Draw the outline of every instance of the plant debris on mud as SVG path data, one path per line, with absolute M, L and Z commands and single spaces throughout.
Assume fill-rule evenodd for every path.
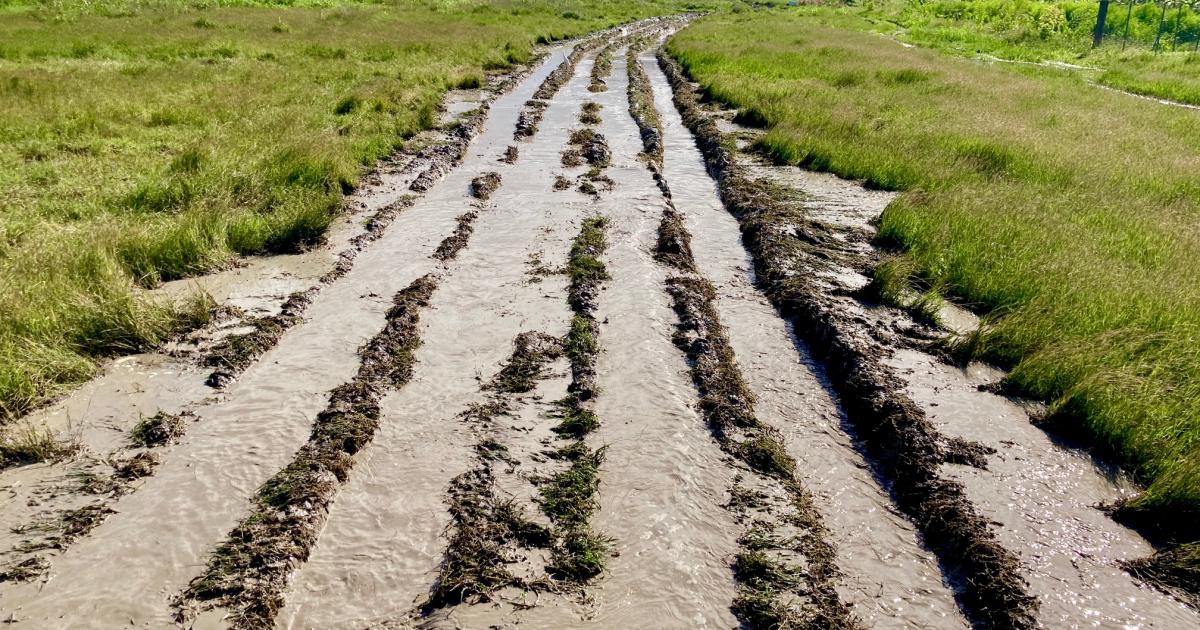
M 318 416 L 309 439 L 289 464 L 261 486 L 253 500 L 251 512 L 211 554 L 207 570 L 190 584 L 175 602 L 181 620 L 189 618 L 194 606 L 231 608 L 229 622 L 236 628 L 271 628 L 293 568 L 308 558 L 339 485 L 345 482 L 354 463 L 354 455 L 371 440 L 379 424 L 379 400 L 384 391 L 404 385 L 412 378 L 413 354 L 419 342 L 419 316 L 438 284 L 432 276 L 423 276 L 395 295 L 393 307 L 388 311 L 385 327 L 361 349 L 359 371 L 351 381 L 332 390 L 329 405 Z
M 1037 600 L 1029 595 L 1017 557 L 1000 545 L 987 520 L 970 503 L 961 484 L 941 477 L 938 470 L 944 456 L 939 447 L 939 434 L 920 409 L 902 392 L 900 381 L 880 359 L 882 353 L 878 343 L 838 306 L 837 298 L 810 280 L 811 270 L 829 266 L 828 255 L 811 251 L 812 243 L 796 238 L 796 226 L 808 225 L 816 235 L 833 228 L 808 222 L 799 211 L 778 201 L 765 186 L 748 178 L 728 150 L 728 143 L 700 102 L 699 96 L 674 60 L 661 51 L 658 60 L 674 91 L 675 101 L 685 124 L 693 133 L 709 170 L 717 180 L 721 199 L 741 225 L 743 239 L 752 255 L 758 280 L 772 303 L 794 322 L 795 329 L 827 366 L 829 378 L 843 401 L 848 418 L 857 428 L 880 473 L 889 482 L 898 506 L 910 516 L 949 574 L 963 585 L 957 594 L 961 606 L 979 628 L 1034 628 Z

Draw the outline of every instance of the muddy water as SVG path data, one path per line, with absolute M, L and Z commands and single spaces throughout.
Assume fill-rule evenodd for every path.
M 968 496 L 988 518 L 1002 524 L 996 530 L 1001 542 L 1020 556 L 1033 592 L 1041 603 L 1039 621 L 1046 628 L 1200 628 L 1200 614 L 1154 590 L 1142 587 L 1115 565 L 1119 561 L 1149 556 L 1154 549 L 1138 535 L 1111 520 L 1094 506 L 1134 495 L 1137 489 L 1115 472 L 1098 466 L 1087 454 L 1052 442 L 1046 434 L 1031 424 L 1024 407 L 1003 397 L 978 391 L 977 386 L 999 380 L 1004 373 L 975 363 L 965 370 L 945 365 L 915 351 L 901 351 L 890 361 L 908 382 L 907 391 L 945 435 L 978 441 L 999 451 L 988 458 L 989 471 L 947 464 L 947 470 L 966 485 Z
M 221 539 L 246 509 L 248 497 L 261 482 L 280 468 L 307 437 L 313 417 L 326 403 L 328 390 L 348 379 L 357 365 L 356 348 L 381 327 L 389 296 L 434 266 L 428 257 L 442 237 L 452 232 L 455 217 L 463 211 L 472 168 L 456 169 L 421 202 L 421 210 L 402 213 L 382 238 L 360 256 L 352 272 L 320 293 L 308 310 L 309 320 L 299 325 L 227 390 L 226 400 L 197 410 L 201 419 L 142 489 L 118 503 L 116 514 L 54 562 L 50 582 L 7 587 L 0 602 L 3 612 L 25 622 L 26 627 L 68 626 L 72 627 L 161 626 L 171 623 L 168 601 L 201 569 L 211 546 Z M 557 61 L 557 56 L 540 66 L 515 92 L 500 98 L 486 131 L 469 158 L 477 167 L 496 160 L 511 133 L 516 110 Z M 487 156 L 477 155 L 486 146 Z
M 886 361 L 908 381 L 906 392 L 922 407 L 943 435 L 977 441 L 1000 451 L 989 458 L 989 471 L 949 464 L 946 471 L 965 484 L 968 497 L 985 517 L 999 524 L 995 529 L 1001 543 L 1020 557 L 1030 591 L 1040 602 L 1039 624 L 1047 628 L 1200 628 L 1200 614 L 1150 588 L 1142 587 L 1116 566 L 1117 561 L 1147 556 L 1153 550 L 1138 534 L 1115 523 L 1094 506 L 1134 494 L 1135 489 L 1124 479 L 1094 462 L 1088 454 L 1057 444 L 1032 424 L 1023 405 L 977 389 L 978 385 L 998 381 L 1004 373 L 975 363 L 962 371 L 921 352 L 900 349 Z M 804 205 L 814 219 L 851 229 L 873 232 L 870 222 L 887 205 L 887 196 L 834 176 L 785 167 L 771 167 L 744 157 L 754 173 L 804 193 Z M 911 325 L 891 309 L 866 307 L 846 299 L 846 307 L 887 331 Z M 862 286 L 869 280 L 852 269 L 840 269 L 827 274 L 825 280 L 846 290 Z M 949 306 L 941 310 L 953 332 L 961 334 L 977 323 L 976 317 Z M 730 333 L 737 347 L 737 328 L 730 325 Z M 695 247 L 701 262 L 703 247 Z
M 685 215 L 698 268 L 718 289 L 717 307 L 747 382 L 758 397 L 757 413 L 764 422 L 781 430 L 806 484 L 815 496 L 838 550 L 837 564 L 845 572 L 841 592 L 869 628 L 961 628 L 966 626 L 933 556 L 920 547 L 913 526 L 893 509 L 886 493 L 879 487 L 845 431 L 837 403 L 823 381 L 822 372 L 793 337 L 788 325 L 754 286 L 752 264 L 740 240 L 738 223 L 723 207 L 692 138 L 672 105 L 670 89 L 651 53 L 642 55 L 641 63 L 650 78 L 664 128 L 664 175 L 670 184 L 676 206 Z M 860 212 L 861 204 L 847 200 L 847 212 Z
M 736 591 L 729 565 L 735 551 L 738 526 L 724 508 L 733 475 L 695 408 L 696 398 L 684 358 L 671 341 L 676 319 L 664 291 L 665 270 L 651 257 L 662 211 L 662 198 L 646 167 L 637 160 L 642 141 L 627 106 L 624 50 L 615 53 L 608 91 L 593 96 L 603 106 L 600 132 L 606 136 L 614 157 L 606 173 L 617 183 L 613 192 L 602 195 L 600 210 L 611 219 L 607 261 L 612 280 L 600 299 L 601 343 L 604 350 L 598 364 L 601 391 L 597 409 L 602 425 L 591 442 L 610 445 L 601 485 L 601 508 L 594 525 L 615 539 L 619 556 L 610 560 L 610 573 L 593 592 L 596 600 L 590 621 L 600 627 L 640 627 L 652 618 L 657 628 L 729 628 L 737 625 L 729 609 Z
M 566 334 L 570 314 L 565 298 L 565 277 L 557 274 L 532 283 L 526 263 L 534 253 L 552 268 L 562 267 L 587 200 L 575 193 L 552 193 L 553 173 L 584 90 L 587 65 L 580 63 L 576 77 L 554 98 L 532 143 L 521 145 L 521 157 L 514 166 L 496 162 L 511 136 L 518 109 L 532 91 L 493 106 L 488 130 L 471 152 L 479 158 L 459 168 L 466 178 L 485 169 L 501 173 L 502 185 L 480 213 L 469 245 L 457 257 L 434 295 L 418 351 L 414 381 L 385 400 L 381 428 L 374 442 L 366 449 L 349 485 L 339 494 L 315 552 L 298 574 L 277 626 L 291 628 L 352 627 L 366 622 L 407 616 L 434 583 L 445 543 L 444 530 L 450 521 L 444 502 L 449 480 L 473 464 L 473 434 L 458 416 L 470 402 L 479 402 L 479 379 L 491 376 L 512 350 L 512 339 L 521 331 L 536 330 L 559 336 Z M 421 203 L 408 212 L 420 212 Z

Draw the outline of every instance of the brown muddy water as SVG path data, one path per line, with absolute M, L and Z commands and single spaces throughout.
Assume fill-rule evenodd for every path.
M 438 287 L 422 316 L 412 381 L 382 398 L 380 426 L 337 493 L 311 555 L 294 570 L 276 628 L 745 628 L 732 611 L 740 587 L 733 566 L 746 526 L 731 508 L 731 489 L 748 468 L 725 453 L 705 422 L 687 358 L 673 340 L 679 321 L 665 288 L 670 271 L 653 256 L 665 199 L 650 172 L 627 100 L 626 47 L 635 33 L 660 37 L 678 24 L 653 20 L 609 33 L 577 61 L 569 80 L 549 99 L 533 137 L 512 138 L 521 110 L 570 49 L 558 46 L 507 94 L 467 90 L 447 98 L 445 120 L 472 112 L 493 97 L 483 129 L 470 143 L 464 161 L 398 215 L 377 240 L 361 248 L 346 275 L 321 283 L 342 249 L 363 231 L 363 218 L 400 200 L 420 171 L 403 158 L 387 163 L 350 201 L 353 212 L 330 236 L 330 245 L 304 255 L 267 258 L 160 290 L 174 296 L 197 286 L 249 315 L 274 315 L 285 295 L 321 284 L 302 320 L 223 390 L 207 387 L 196 359 L 206 340 L 114 361 L 98 379 L 30 419 L 72 435 L 84 446 L 83 455 L 63 463 L 22 467 L 1 473 L 0 551 L 6 564 L 38 552 L 49 560 L 49 574 L 27 583 L 0 583 L 0 618 L 22 628 L 175 627 L 172 600 L 206 567 L 211 551 L 250 510 L 249 498 L 304 445 L 331 389 L 350 380 L 360 363 L 358 347 L 380 330 L 393 294 L 427 272 L 438 275 Z M 956 600 L 956 588 L 907 517 L 900 512 L 851 428 L 821 366 L 759 288 L 736 221 L 726 210 L 651 51 L 637 59 L 649 80 L 663 129 L 663 176 L 692 239 L 697 274 L 717 287 L 714 304 L 761 422 L 776 431 L 814 502 L 835 553 L 835 589 L 864 628 L 969 628 Z M 940 432 L 993 447 L 986 470 L 946 463 L 941 472 L 964 483 L 968 498 L 994 525 L 1000 544 L 1017 555 L 1030 591 L 1040 601 L 1039 624 L 1047 628 L 1197 628 L 1198 613 L 1128 577 L 1116 563 L 1150 554 L 1150 545 L 1094 507 L 1134 492 L 1129 482 L 1072 447 L 1054 442 L 1029 422 L 1028 405 L 977 389 L 1003 376 L 988 366 L 951 367 L 896 336 L 885 343 L 886 361 Z M 452 480 L 481 466 L 491 466 L 496 495 L 522 507 L 540 526 L 554 525 L 539 511 L 541 487 L 565 465 L 547 454 L 563 442 L 551 429 L 572 377 L 565 358 L 553 360 L 531 390 L 511 397 L 509 410 L 485 423 L 464 412 L 499 396 L 488 385 L 512 354 L 518 334 L 535 331 L 563 339 L 573 322 L 564 266 L 584 218 L 606 216 L 605 278 L 595 303 L 598 392 L 589 402 L 600 424 L 583 442 L 605 452 L 589 528 L 610 541 L 602 574 L 577 583 L 549 577 L 550 548 L 524 550 L 508 563 L 532 588 L 506 586 L 486 596 L 421 612 L 443 572 L 455 521 L 449 509 Z M 797 202 L 844 241 L 840 253 L 873 260 L 865 234 L 892 196 L 832 176 L 770 165 L 740 153 L 750 171 L 800 193 Z M 161 465 L 118 498 L 80 492 L 81 473 L 107 470 L 109 453 L 134 453 L 127 436 L 133 422 L 157 412 L 192 412 L 180 443 L 158 449 Z M 28 525 L 100 501 L 116 511 L 64 549 L 20 550 L 39 536 Z M 586 100 L 601 105 L 594 129 L 605 137 L 611 159 L 567 168 L 560 159 Z M 914 327 L 900 312 L 843 299 L 845 311 L 890 332 Z M 821 270 L 823 284 L 843 292 L 865 286 L 865 263 Z M 459 255 L 443 263 L 433 253 L 471 211 L 477 212 Z M 588 91 L 596 51 L 616 40 L 606 91 Z M 499 174 L 500 185 L 486 202 L 470 196 L 471 180 L 490 171 Z M 483 463 L 478 445 L 493 440 L 508 446 L 507 464 Z M 945 318 L 959 335 L 978 325 L 974 316 L 948 306 Z M 229 628 L 227 610 L 201 612 L 190 627 Z M 237 318 L 204 333 L 210 337 L 239 331 Z M 721 125 L 748 138 L 754 131 Z

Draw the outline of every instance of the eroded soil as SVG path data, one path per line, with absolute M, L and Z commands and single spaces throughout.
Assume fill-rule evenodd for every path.
M 1152 547 L 1095 507 L 1135 491 L 1127 480 L 1029 422 L 1037 406 L 984 391 L 1003 374 L 987 366 L 946 364 L 931 341 L 978 325 L 972 316 L 949 308 L 942 331 L 861 297 L 879 255 L 871 245 L 872 223 L 891 198 L 851 182 L 765 162 L 751 153 L 754 131 L 730 123 L 731 114 L 697 99 L 692 85 L 654 51 L 686 17 L 635 23 L 552 49 L 529 68 L 447 98 L 444 129 L 386 163 L 349 201 L 346 222 L 312 253 L 254 260 L 196 281 L 221 304 L 217 323 L 156 353 L 115 360 L 102 377 L 29 420 L 71 437 L 81 448 L 67 459 L 0 472 L 7 507 L 0 516 L 0 611 L 16 627 L 457 628 L 965 628 L 1198 628 L 1197 612 L 1129 577 L 1117 563 L 1150 554 Z

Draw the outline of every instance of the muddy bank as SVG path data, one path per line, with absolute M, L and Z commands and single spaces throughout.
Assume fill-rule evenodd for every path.
M 696 92 L 673 60 L 660 52 L 660 64 L 675 92 L 675 101 L 685 123 L 692 132 L 711 172 L 717 179 L 722 200 L 740 223 L 744 241 L 753 256 L 759 284 L 780 312 L 792 320 L 796 330 L 825 363 L 831 382 L 841 396 L 848 420 L 855 426 L 879 473 L 889 482 L 897 504 L 914 520 L 946 570 L 961 587 L 957 595 L 964 610 L 978 627 L 1034 628 L 1037 602 L 1029 593 L 1017 558 L 997 541 L 993 529 L 969 501 L 961 484 L 940 474 L 942 440 L 921 410 L 900 390 L 900 381 L 880 359 L 885 350 L 837 304 L 840 298 L 807 277 L 807 268 L 828 266 L 811 252 L 822 243 L 837 251 L 836 243 L 819 241 L 820 232 L 803 217 L 778 203 L 760 182 L 750 181 L 723 145 L 723 136 L 702 106 Z M 796 233 L 819 238 L 816 242 L 797 240 Z

